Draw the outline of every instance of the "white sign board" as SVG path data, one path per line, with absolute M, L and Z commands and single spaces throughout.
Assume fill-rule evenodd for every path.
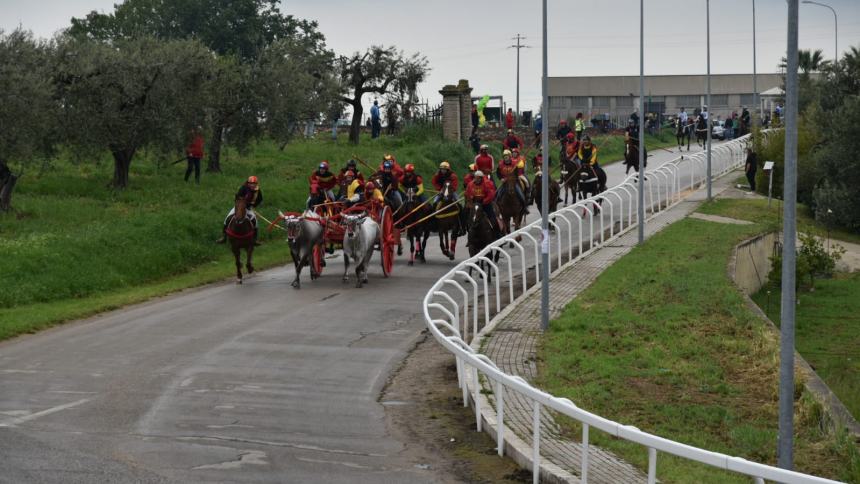
M 772 170 L 774 165 L 774 162 L 772 161 L 766 161 L 763 168 L 766 171 Z

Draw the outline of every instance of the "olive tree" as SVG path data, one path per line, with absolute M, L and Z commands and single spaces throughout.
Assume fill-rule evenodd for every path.
M 209 50 L 196 41 L 165 41 L 146 38 L 116 41 L 112 43 L 67 38 L 61 40 L 57 48 L 57 64 L 54 75 L 57 95 L 61 108 L 61 127 L 68 143 L 84 148 L 109 150 L 114 160 L 113 186 L 122 189 L 128 185 L 131 162 L 139 149 L 150 147 L 168 152 L 183 144 L 188 130 L 198 123 L 202 114 L 202 84 L 212 71 L 213 57 Z
M 344 87 L 349 90 L 349 95 L 342 97 L 342 101 L 352 107 L 352 118 L 349 141 L 358 144 L 363 112 L 362 100 L 363 94 L 373 93 L 381 96 L 391 92 L 403 93 L 414 92 L 420 82 L 424 81 L 429 71 L 427 59 L 418 53 L 408 56 L 394 47 L 372 46 L 364 52 L 356 52 L 348 57 L 339 57 L 338 62 L 339 76 Z

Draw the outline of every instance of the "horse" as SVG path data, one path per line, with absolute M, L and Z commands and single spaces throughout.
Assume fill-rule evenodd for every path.
M 470 256 L 474 256 L 495 240 L 494 232 L 489 219 L 484 211 L 481 202 L 478 200 L 466 202 L 468 209 L 466 213 L 468 242 L 467 244 Z M 489 267 L 485 268 L 482 260 L 479 265 L 488 275 L 488 283 L 491 279 L 491 271 Z M 497 250 L 492 258 L 497 262 L 499 255 Z M 469 273 L 471 276 L 471 267 Z
M 237 198 L 235 202 L 234 213 L 228 222 L 227 227 L 225 232 L 232 252 L 234 256 L 237 273 L 237 284 L 243 284 L 242 264 L 240 258 L 241 250 L 244 249 L 246 253 L 246 267 L 248 274 L 252 274 L 254 270 L 252 263 L 252 257 L 254 249 L 254 231 L 255 229 L 253 220 L 249 218 L 245 198 Z
M 323 245 L 323 229 L 321 225 L 311 219 L 317 218 L 317 214 L 309 210 L 300 216 L 293 214 L 286 215 L 280 214 L 283 220 L 296 273 L 295 278 L 291 285 L 296 289 L 301 289 L 300 276 L 303 268 L 309 265 L 311 273 L 311 280 L 321 277 L 312 263 L 313 251 L 314 247 Z
M 691 138 L 689 125 L 683 123 L 679 117 L 675 121 L 675 132 L 676 140 L 678 144 L 679 152 L 683 149 L 684 142 L 684 138 L 686 138 L 687 144 L 687 151 L 691 150 L 690 149 L 690 142 Z
M 355 272 L 357 280 L 356 287 L 361 288 L 364 283 L 368 283 L 367 272 L 375 247 L 381 236 L 378 224 L 365 213 L 342 214 L 340 222 L 344 229 L 343 251 L 344 261 L 344 268 L 343 283 L 349 282 L 348 272 L 351 259 L 356 262 Z
M 504 227 L 503 228 L 505 234 L 511 233 L 513 224 L 514 230 L 518 230 L 521 226 L 522 221 L 526 207 L 516 194 L 517 184 L 521 183 L 518 175 L 508 175 L 501 183 L 504 190 L 503 196 L 498 197 L 496 201 Z
M 625 174 L 628 174 L 630 169 L 634 168 L 637 173 L 639 172 L 639 143 L 630 141 L 627 145 L 627 149 L 625 153 L 625 159 L 624 164 L 626 165 Z M 647 167 L 647 160 L 648 156 L 646 147 L 643 162 L 643 168 Z
M 532 197 L 540 213 L 543 214 L 542 203 L 542 172 L 537 170 L 532 185 Z M 550 183 L 548 188 L 549 194 L 549 199 L 548 212 L 551 213 L 556 211 L 560 198 L 560 186 L 558 182 L 550 177 Z
M 579 169 L 579 164 L 576 158 L 565 158 L 562 159 L 561 168 L 561 181 L 564 188 L 564 201 L 565 205 L 568 205 L 568 194 L 571 194 L 575 203 L 576 185 L 576 181 L 572 175 Z
M 580 198 L 584 200 L 590 197 L 601 193 L 606 190 L 606 182 L 605 173 L 601 174 L 602 170 L 596 166 L 584 162 L 574 175 L 577 182 L 577 191 Z M 603 200 L 601 198 L 594 206 L 594 214 L 599 213 Z M 582 214 L 585 215 L 585 209 Z
M 417 197 L 413 188 L 408 188 L 406 194 L 406 198 L 402 207 L 403 219 L 402 223 L 409 227 L 406 231 L 410 249 L 410 258 L 408 265 L 414 265 L 416 254 L 421 263 L 426 263 L 425 251 L 430 232 L 431 223 L 429 215 L 432 213 L 432 209 L 427 202 L 422 202 Z
M 701 114 L 697 119 L 695 130 L 696 134 L 697 143 L 700 147 L 704 147 L 707 141 L 707 129 L 707 122 Z
M 457 200 L 457 193 L 451 188 L 450 181 L 445 183 L 439 195 L 439 201 L 437 207 L 431 207 L 432 211 L 441 210 L 434 217 L 432 221 L 431 228 L 438 232 L 440 246 L 443 254 L 451 260 L 455 259 L 456 244 L 458 236 L 462 234 L 466 225 L 464 218 L 465 214 Z

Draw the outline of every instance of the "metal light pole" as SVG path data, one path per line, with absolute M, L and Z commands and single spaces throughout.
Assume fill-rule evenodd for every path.
M 518 117 L 520 113 L 519 105 L 520 93 L 520 50 L 523 48 L 530 48 L 530 46 L 522 45 L 519 41 L 527 39 L 524 37 L 517 33 L 517 36 L 511 39 L 517 41 L 516 45 L 509 46 L 509 48 L 513 48 L 517 49 L 517 63 L 516 86 L 516 111 Z
M 834 9 L 830 6 L 826 4 L 817 2 L 812 0 L 803 0 L 803 4 L 811 4 L 821 6 L 830 9 L 834 16 L 834 49 L 835 47 L 834 56 L 834 62 L 838 61 L 838 24 L 837 15 Z
M 758 99 L 757 82 L 756 48 L 756 29 L 755 6 L 755 0 L 752 0 L 752 16 L 753 52 L 753 100 L 755 107 L 753 111 L 753 120 L 752 125 L 757 126 L 757 121 L 762 119 L 761 107 Z
M 782 266 L 781 297 L 779 404 L 778 453 L 778 466 L 785 469 L 793 469 L 793 428 L 795 321 L 796 235 L 797 148 L 798 86 L 798 0 L 788 0 L 788 20 L 785 118 L 784 217 Z
M 549 103 L 548 90 L 548 66 L 547 13 L 547 0 L 542 0 L 542 96 L 542 175 L 544 181 L 548 180 L 550 176 L 549 157 L 549 124 L 548 107 Z M 549 249 L 548 210 L 542 210 L 541 217 L 542 238 L 541 243 L 541 261 L 540 265 L 541 275 L 541 328 L 547 331 L 549 322 Z M 541 193 L 542 207 L 549 207 L 549 183 L 543 182 Z
M 644 0 L 640 0 L 640 65 L 639 88 L 640 121 L 639 124 L 639 138 L 638 181 L 637 179 L 638 193 L 637 211 L 638 217 L 638 243 L 642 244 L 644 240 L 645 211 L 644 206 L 644 124 L 644 69 Z
M 708 109 L 706 122 L 707 138 L 707 197 L 708 201 L 712 201 L 712 188 L 711 159 L 712 129 L 709 109 L 711 105 L 711 87 L 710 64 L 710 37 L 709 6 L 710 0 L 706 0 L 706 11 L 707 59 L 707 96 L 706 104 Z

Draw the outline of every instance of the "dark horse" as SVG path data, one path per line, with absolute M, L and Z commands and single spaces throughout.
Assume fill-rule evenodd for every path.
M 467 201 L 467 222 L 468 246 L 470 256 L 474 256 L 482 250 L 488 245 L 495 241 L 494 232 L 489 219 L 483 209 L 481 201 L 475 200 L 473 201 Z M 487 266 L 485 270 L 483 260 L 479 265 L 488 275 L 488 280 L 491 279 L 491 269 Z M 495 251 L 494 256 L 490 257 L 496 262 L 499 256 L 498 251 Z M 471 276 L 471 267 L 469 273 Z
M 432 210 L 428 204 L 420 201 L 417 197 L 413 188 L 409 188 L 406 193 L 405 200 L 401 210 L 403 218 L 403 225 L 409 227 L 406 231 L 410 249 L 410 258 L 408 265 L 413 265 L 416 257 L 417 256 L 421 263 L 426 263 L 425 252 L 428 239 L 430 235 L 431 222 L 430 217 Z
M 509 175 L 502 182 L 504 189 L 504 194 L 497 199 L 497 205 L 499 209 L 499 214 L 503 221 L 503 229 L 505 234 L 511 233 L 514 230 L 518 230 L 521 226 L 524 214 L 526 208 L 516 193 L 517 186 L 520 182 L 518 175 Z
M 558 182 L 550 177 L 550 183 L 548 188 L 549 194 L 549 199 L 548 212 L 551 213 L 556 211 L 560 198 L 560 186 Z M 537 171 L 532 186 L 532 196 L 538 209 L 541 214 L 543 213 L 542 204 L 542 171 Z
M 457 200 L 457 193 L 450 187 L 450 182 L 446 182 L 439 196 L 439 201 L 436 206 L 431 208 L 434 212 L 438 210 L 433 219 L 432 229 L 438 232 L 440 245 L 443 254 L 454 261 L 456 248 L 457 238 L 463 233 L 467 223 L 464 219 L 465 214 Z
M 591 165 L 587 163 L 583 163 L 579 169 L 575 173 L 575 178 L 577 181 L 577 189 L 579 196 L 583 200 L 591 196 L 597 195 L 606 190 L 606 176 L 602 169 L 597 166 Z M 594 206 L 594 213 L 599 213 L 602 202 L 602 198 Z M 585 209 L 582 214 L 585 215 Z
M 638 174 L 639 170 L 639 143 L 630 141 L 627 145 L 624 164 L 626 165 L 625 175 L 628 174 L 630 169 L 633 168 Z M 646 147 L 644 155 L 643 167 L 647 167 L 647 160 L 648 156 Z
M 237 271 L 237 284 L 243 284 L 242 264 L 240 258 L 240 253 L 243 248 L 246 252 L 246 268 L 249 274 L 253 273 L 252 257 L 254 249 L 254 223 L 251 218 L 247 216 L 246 203 L 243 198 L 237 198 L 235 202 L 235 208 L 234 213 L 227 225 L 226 234 L 228 240 L 234 257 Z
M 707 122 L 701 114 L 699 116 L 696 123 L 695 128 L 697 143 L 700 147 L 705 147 L 707 140 Z
M 680 151 L 683 149 L 684 142 L 684 138 L 686 138 L 687 144 L 687 151 L 691 150 L 690 149 L 690 144 L 691 136 L 690 132 L 693 127 L 688 124 L 684 124 L 679 117 L 675 121 L 675 134 L 677 143 Z
M 579 164 L 576 158 L 563 158 L 561 165 L 561 181 L 564 191 L 564 202 L 566 206 L 568 203 L 568 192 L 572 195 L 574 202 L 576 201 L 575 192 L 576 194 L 576 181 L 572 175 L 579 169 Z

